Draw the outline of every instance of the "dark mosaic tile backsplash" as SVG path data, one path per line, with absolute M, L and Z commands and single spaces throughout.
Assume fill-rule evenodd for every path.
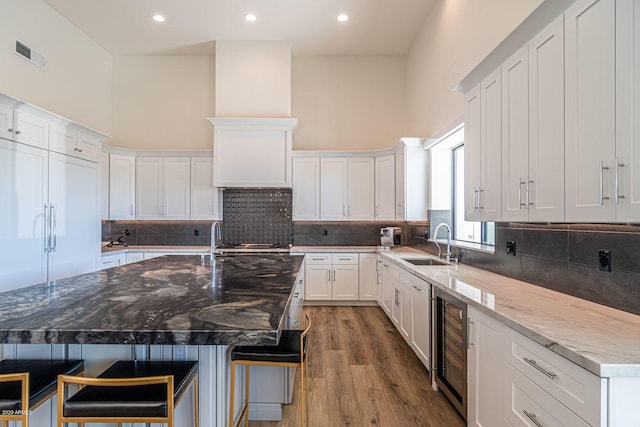
M 102 221 L 102 242 L 108 242 L 109 238 L 116 239 L 126 230 L 128 230 L 129 236 L 123 236 L 122 241 L 132 245 L 188 246 L 206 246 L 210 245 L 210 237 L 211 221 Z
M 225 189 L 223 193 L 223 216 L 224 220 L 223 235 L 223 242 L 232 244 L 249 243 L 264 243 L 287 244 L 293 243 L 293 224 L 291 216 L 292 210 L 292 189 Z
M 451 251 L 460 258 L 460 262 L 544 287 L 640 315 L 640 229 L 640 224 L 631 225 L 601 224 L 541 224 L 519 223 L 496 223 L 496 246 L 494 254 L 456 248 Z M 423 241 L 424 227 L 413 226 L 413 241 L 416 248 L 432 253 L 437 253 L 434 244 Z M 600 271 L 598 267 L 598 249 L 610 249 L 612 272 Z M 506 254 L 506 241 L 516 241 L 516 256 Z

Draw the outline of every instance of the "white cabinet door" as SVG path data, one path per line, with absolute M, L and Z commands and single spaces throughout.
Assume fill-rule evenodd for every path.
M 480 427 L 498 426 L 504 424 L 503 401 L 503 383 L 505 362 L 503 353 L 504 325 L 477 310 L 473 306 L 468 306 L 468 317 L 470 333 L 469 339 L 467 384 L 468 382 L 468 407 L 467 420 L 469 426 Z
M 101 180 L 100 184 L 101 190 L 101 220 L 109 220 L 109 153 L 105 152 L 101 152 L 100 157 L 100 162 Z
M 221 218 L 220 210 L 222 193 L 220 189 L 213 186 L 213 159 L 210 157 L 191 157 L 191 219 L 198 220 L 212 220 Z
M 167 157 L 163 159 L 163 169 L 162 180 L 164 192 L 164 200 L 165 212 L 164 219 L 169 220 L 182 220 L 190 218 L 190 208 L 191 204 L 190 199 L 190 157 Z
M 564 153 L 565 139 L 564 114 L 564 28 L 563 17 L 561 16 L 530 41 L 529 46 L 529 171 L 528 196 L 525 192 L 524 202 L 529 204 L 529 221 L 563 221 L 565 217 Z
M 100 253 L 100 211 L 99 178 L 98 164 L 55 153 L 49 153 L 49 202 L 51 207 L 52 223 L 52 249 L 49 254 L 49 281 L 71 276 L 95 271 Z
M 136 202 L 136 219 L 164 219 L 166 212 L 166 207 L 164 203 L 163 174 L 163 157 L 136 157 L 136 177 L 135 182 L 136 188 L 135 192 Z
M 48 199 L 48 153 L 44 150 L 11 142 L 7 140 L 0 140 L 0 196 L 3 206 L 0 210 L 0 234 L 2 242 L 0 246 L 0 292 L 47 281 L 47 263 L 45 225 L 47 221 L 45 205 Z
M 332 267 L 332 289 L 331 300 L 358 300 L 358 265 L 346 265 L 334 264 Z
M 381 305 L 383 309 L 390 318 L 391 315 L 391 310 L 393 305 L 395 301 L 395 275 L 390 264 L 388 260 L 383 260 L 382 273 L 382 290 Z
M 0 138 L 12 140 L 14 136 L 13 129 L 13 109 L 10 105 L 4 104 L 0 104 Z
M 349 220 L 374 220 L 375 205 L 374 198 L 374 158 L 350 158 L 348 162 L 348 202 L 347 211 Z
M 411 329 L 412 322 L 411 315 L 411 293 L 407 283 L 403 280 L 398 288 L 398 304 L 400 311 L 399 322 L 398 326 L 401 334 L 408 343 L 410 343 L 412 330 Z
M 411 346 L 418 357 L 427 369 L 431 370 L 430 361 L 431 325 L 431 313 L 430 284 L 426 282 L 417 279 L 410 283 L 411 287 Z
M 14 110 L 14 139 L 15 141 L 40 148 L 47 149 L 49 148 L 49 141 L 48 122 L 42 118 L 26 112 L 18 110 Z
M 100 162 L 100 157 L 102 144 L 101 140 L 94 136 L 82 131 L 78 131 L 77 138 L 77 157 L 90 161 L 95 162 Z
M 526 45 L 503 64 L 502 69 L 502 208 L 501 218 L 505 221 L 517 221 L 528 220 L 528 209 L 526 193 L 528 186 L 529 104 L 529 79 L 528 50 Z
M 486 78 L 481 84 L 481 139 L 480 158 L 481 184 L 479 192 L 480 218 L 485 221 L 495 221 L 500 219 L 501 211 L 501 192 L 502 186 L 501 177 L 502 155 L 501 151 L 502 113 L 501 103 L 502 97 L 501 70 L 498 69 Z
M 138 262 L 143 260 L 144 258 L 144 253 L 142 252 L 127 252 L 125 255 L 125 264 L 128 264 Z
M 375 301 L 377 298 L 377 255 L 374 253 L 361 253 L 359 256 L 359 286 L 358 299 L 361 301 Z
M 395 155 L 388 155 L 375 158 L 375 220 L 392 220 L 396 219 L 395 204 Z
M 614 185 L 614 203 L 616 203 L 616 221 L 637 221 L 640 216 L 640 2 L 632 0 L 617 0 L 616 5 L 616 157 L 614 164 L 614 177 L 617 176 L 618 186 Z
M 331 265 L 313 265 L 307 264 L 305 267 L 305 300 L 330 300 L 332 296 L 331 288 L 332 272 Z
M 565 12 L 565 57 L 566 75 L 565 79 L 566 159 L 565 173 L 566 187 L 566 221 L 612 221 L 616 215 L 613 193 L 615 146 L 615 47 L 615 0 L 579 0 Z
M 481 97 L 480 84 L 465 95 L 465 139 L 464 146 L 465 168 L 465 220 L 470 221 L 476 221 L 480 220 L 479 200 L 479 194 L 481 182 L 480 156 L 481 150 Z
M 405 147 L 402 147 L 401 151 L 397 152 L 395 156 L 395 219 L 400 220 L 404 220 L 406 215 L 406 193 L 405 170 Z
M 110 154 L 109 171 L 109 214 L 111 220 L 131 220 L 135 219 L 135 204 L 136 200 L 135 196 L 136 182 L 136 157 L 116 154 Z
M 320 176 L 321 182 L 321 220 L 348 220 L 347 208 L 348 188 L 348 162 L 346 158 L 321 158 L 321 172 Z
M 63 126 L 51 123 L 49 126 L 49 150 L 55 152 L 72 156 L 76 156 L 78 148 L 77 147 L 77 133 L 75 129 L 72 129 L 67 126 Z
M 318 157 L 308 158 L 301 157 L 299 158 L 293 158 L 293 165 L 292 169 L 293 177 L 293 187 L 292 191 L 293 203 L 293 221 L 311 221 L 320 219 L 320 160 Z

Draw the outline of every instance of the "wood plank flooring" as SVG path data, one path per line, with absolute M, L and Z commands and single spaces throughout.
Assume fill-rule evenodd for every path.
M 309 361 L 310 366 L 309 403 L 310 427 L 374 426 L 383 427 L 403 427 L 414 426 L 437 427 L 460 427 L 466 424 L 442 394 L 434 391 L 427 371 L 379 307 L 304 307 L 313 323 L 310 335 Z M 297 381 L 293 403 L 284 407 L 284 420 L 280 422 L 250 422 L 250 427 L 300 426 L 299 387 Z

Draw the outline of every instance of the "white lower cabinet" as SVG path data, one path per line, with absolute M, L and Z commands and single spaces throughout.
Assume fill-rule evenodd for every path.
M 412 276 L 409 280 L 411 299 L 410 297 L 411 307 L 411 324 L 410 345 L 418 357 L 427 368 L 431 370 L 430 361 L 431 327 L 431 285 L 427 282 Z
M 411 311 L 410 294 L 408 280 L 404 271 L 399 271 L 392 281 L 393 285 L 394 296 L 393 303 L 391 307 L 391 318 L 399 332 L 408 343 L 410 342 L 411 328 Z
M 382 285 L 380 301 L 380 305 L 389 317 L 391 317 L 391 310 L 395 300 L 395 288 L 394 283 L 396 279 L 397 272 L 395 268 L 391 266 L 391 263 L 387 260 L 383 260 L 382 269 Z
M 112 254 L 105 254 L 101 256 L 100 270 L 103 270 L 123 265 L 126 263 L 126 254 L 120 253 L 114 253 Z
M 127 252 L 125 255 L 125 263 L 128 264 L 138 262 L 143 260 L 144 258 L 144 253 L 142 252 Z
M 374 253 L 360 253 L 359 258 L 359 301 L 375 301 L 377 298 L 377 286 L 378 282 L 377 271 L 377 255 Z
M 311 301 L 315 300 L 334 301 L 357 301 L 359 297 L 359 257 L 357 253 L 308 253 L 306 259 L 305 299 Z
M 503 425 L 503 393 L 501 388 L 504 367 L 503 354 L 504 325 L 496 320 L 478 311 L 473 306 L 468 306 L 468 319 L 470 331 L 468 341 L 467 400 L 468 404 L 467 413 L 467 421 L 469 426 L 488 427 Z

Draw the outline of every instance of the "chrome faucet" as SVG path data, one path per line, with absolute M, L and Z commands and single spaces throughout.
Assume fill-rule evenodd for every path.
M 451 257 L 451 230 L 448 224 L 444 223 L 440 223 L 436 228 L 433 237 L 433 243 L 437 246 L 438 250 L 438 257 L 441 258 L 444 256 L 447 262 L 457 262 L 457 259 Z M 438 232 L 441 227 L 445 227 L 447 231 L 447 253 L 442 254 L 440 246 L 437 241 Z
M 215 256 L 216 252 L 217 245 L 216 244 L 217 239 L 221 239 L 221 229 L 220 225 L 218 221 L 214 221 L 211 226 L 211 230 L 210 253 L 210 258 L 213 260 Z

